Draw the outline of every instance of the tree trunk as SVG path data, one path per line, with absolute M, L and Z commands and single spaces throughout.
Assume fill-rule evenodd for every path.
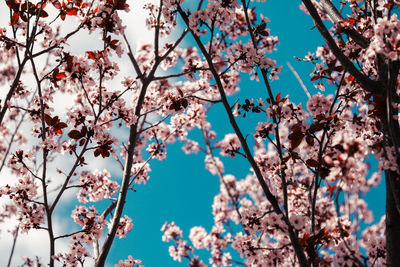
M 395 267 L 400 266 L 400 214 L 397 208 L 394 195 L 393 196 L 394 192 L 398 191 L 400 185 L 400 181 L 396 181 L 397 176 L 395 172 L 386 171 L 385 175 L 386 181 L 386 252 L 387 266 Z M 392 190 L 396 188 L 398 190 Z

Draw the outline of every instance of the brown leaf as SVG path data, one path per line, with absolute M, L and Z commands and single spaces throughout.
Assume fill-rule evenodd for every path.
M 319 164 L 317 163 L 319 162 L 313 159 L 308 159 L 306 162 L 307 165 L 311 167 L 315 167 L 314 168 L 318 167 Z
M 324 127 L 324 125 L 323 124 L 319 122 L 314 122 L 316 123 L 312 123 L 310 126 L 309 131 L 312 133 L 314 133 L 323 129 Z
M 301 132 L 297 131 L 298 132 L 294 132 L 288 136 L 289 139 L 291 144 L 291 148 L 294 149 L 298 147 L 301 143 L 305 135 Z
M 46 114 L 44 114 L 45 121 L 47 125 L 52 126 L 53 125 L 52 122 L 52 117 Z
M 76 130 L 71 130 L 68 134 L 69 137 L 73 139 L 77 140 L 83 137 L 80 131 Z
M 314 139 L 311 135 L 307 135 L 306 137 L 306 141 L 309 146 L 313 146 L 314 144 Z

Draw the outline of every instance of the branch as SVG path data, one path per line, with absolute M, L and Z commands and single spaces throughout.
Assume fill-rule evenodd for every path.
M 119 225 L 125 203 L 126 196 L 129 188 L 129 184 L 131 175 L 131 171 L 133 163 L 133 157 L 136 147 L 136 142 L 139 135 L 138 126 L 138 122 L 130 126 L 128 146 L 123 174 L 122 184 L 116 205 L 115 212 L 112 221 L 111 228 L 104 242 L 101 252 L 95 262 L 95 267 L 104 267 L 106 259 L 110 250 Z M 154 77 L 154 75 L 163 57 L 158 58 L 154 64 L 152 69 L 147 77 L 142 73 L 138 64 L 132 53 L 129 43 L 124 35 L 124 40 L 128 49 L 128 54 L 131 60 L 131 62 L 137 74 L 142 82 L 142 86 L 136 106 L 135 111 L 135 115 L 139 118 L 144 101 L 147 89 Z
M 336 26 L 340 23 L 339 22 L 343 21 L 344 19 L 340 13 L 332 3 L 331 0 L 320 0 L 320 3 L 325 12 L 327 13 L 332 23 Z M 345 33 L 364 49 L 368 47 L 370 43 L 368 39 L 367 39 L 357 31 L 353 28 L 346 28 L 342 30 Z
M 123 174 L 122 184 L 116 205 L 116 210 L 112 220 L 111 230 L 109 232 L 105 240 L 101 251 L 98 258 L 96 259 L 95 266 L 100 267 L 104 266 L 107 257 L 112 245 L 115 236 L 117 231 L 124 206 L 127 193 L 129 186 L 129 182 L 131 174 L 131 170 L 133 163 L 133 157 L 136 146 L 136 143 L 138 135 L 137 129 L 138 123 L 136 123 L 132 125 L 131 124 L 130 129 L 128 147 L 127 153 L 125 161 L 126 162 Z M 140 115 L 140 111 L 143 103 L 145 94 L 149 83 L 147 82 L 142 85 L 142 87 L 135 111 L 135 115 L 138 116 Z
M 17 226 L 15 230 L 14 236 L 13 238 L 13 242 L 9 258 L 8 262 L 7 267 L 10 267 L 11 265 L 11 263 L 15 249 L 16 242 L 18 237 L 19 230 L 19 226 Z
M 374 94 L 378 93 L 382 93 L 383 85 L 381 81 L 376 81 L 371 79 L 365 75 L 360 72 L 353 64 L 342 52 L 331 35 L 328 30 L 323 23 L 317 11 L 311 1 L 312 0 L 302 0 L 307 9 L 312 17 L 315 25 L 333 53 L 350 74 L 363 86 L 365 90 Z
M 21 76 L 25 65 L 28 60 L 28 57 L 25 57 L 19 66 L 19 68 L 14 80 L 4 101 L 3 100 L 3 105 L 0 112 L 0 125 L 2 124 L 3 120 L 8 108 L 8 103 L 13 95 L 17 87 Z
M 48 198 L 47 185 L 46 181 L 47 171 L 47 166 L 49 150 L 47 148 L 43 148 L 43 153 L 42 155 L 43 161 L 41 182 L 43 194 L 43 199 L 47 220 L 47 228 L 49 239 L 49 243 L 50 248 L 49 255 L 50 259 L 49 266 L 52 267 L 54 266 L 55 244 L 54 234 L 53 230 L 52 221 L 52 211 L 50 205 L 51 205 Z M 34 59 L 30 56 L 30 61 L 32 66 L 32 70 L 37 84 L 38 89 L 38 93 L 40 105 L 41 119 L 41 124 L 42 130 L 41 134 L 42 142 L 46 140 L 45 112 L 45 105 L 43 99 L 41 83 L 35 64 Z
M 284 211 L 286 214 L 286 216 L 289 216 L 288 205 L 287 184 L 286 177 L 285 168 L 280 168 L 280 176 L 282 184 L 283 194 L 283 199 Z M 284 163 L 281 141 L 280 142 L 279 126 L 279 122 L 274 114 L 272 118 L 274 124 L 278 125 L 274 130 L 275 130 L 276 145 L 279 156 L 280 161 L 282 165 L 287 166 Z M 248 7 L 249 1 L 247 5 L 245 4 L 245 0 L 241 0 L 243 6 L 246 22 L 251 40 L 254 48 L 257 50 L 257 41 L 254 35 L 248 14 Z M 267 89 L 268 94 L 272 105 L 275 106 L 277 105 L 276 101 L 267 77 L 267 69 L 263 68 L 262 67 L 261 71 L 264 83 Z
M 210 68 L 210 70 L 216 82 L 218 90 L 221 96 L 221 99 L 227 114 L 231 125 L 239 139 L 245 153 L 249 162 L 252 167 L 257 179 L 263 190 L 264 194 L 268 200 L 271 204 L 274 210 L 278 215 L 282 215 L 282 219 L 283 219 L 288 227 L 289 236 L 295 250 L 301 266 L 309 266 L 309 265 L 301 245 L 299 241 L 287 216 L 283 213 L 275 196 L 270 191 L 258 166 L 253 157 L 245 139 L 233 115 L 229 104 L 220 78 L 214 66 L 212 59 L 198 36 L 190 29 L 189 24 L 188 17 L 178 4 L 177 10 L 181 16 L 196 42 L 207 62 Z
M 213 164 L 217 171 L 217 174 L 221 183 L 223 184 L 233 206 L 234 207 L 237 214 L 238 215 L 240 224 L 244 232 L 248 235 L 250 235 L 250 231 L 246 230 L 242 222 L 242 218 L 241 214 L 239 210 L 238 204 L 235 200 L 232 194 L 228 185 L 225 181 L 222 173 L 216 162 L 214 157 L 212 147 L 211 149 L 210 143 L 207 132 L 206 131 L 202 125 L 202 129 L 203 138 L 207 148 L 206 153 L 207 154 L 211 157 Z

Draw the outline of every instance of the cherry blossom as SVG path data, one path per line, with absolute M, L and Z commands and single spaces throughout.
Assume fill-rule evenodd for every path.
M 257 10 L 266 1 L 222 0 L 197 1 L 165 0 L 131 4 L 124 0 L 25 2 L 6 0 L 9 16 L 7 25 L 0 25 L 0 85 L 4 88 L 0 104 L 0 171 L 6 179 L 0 186 L 2 205 L 0 223 L 12 233 L 15 244 L 19 233 L 28 235 L 39 230 L 50 246 L 44 265 L 83 266 L 89 264 L 105 267 L 112 246 L 118 247 L 118 239 L 129 238 L 134 222 L 141 219 L 130 213 L 127 196 L 142 189 L 149 179 L 154 160 L 164 161 L 171 153 L 170 146 L 181 146 L 185 154 L 198 154 L 195 158 L 204 157 L 204 167 L 220 184 L 211 207 L 212 225 L 207 227 L 195 224 L 186 234 L 174 221 L 162 225 L 161 241 L 169 244 L 168 252 L 173 260 L 192 266 L 343 266 L 398 266 L 399 217 L 400 109 L 399 95 L 400 25 L 398 15 L 399 1 L 343 1 L 336 3 L 326 0 L 303 0 L 300 6 L 324 39 L 314 50 L 295 58 L 310 68 L 310 82 L 315 87 L 305 103 L 298 103 L 297 97 L 277 90 L 275 80 L 283 79 L 284 69 L 279 58 L 279 38 L 268 18 Z M 131 43 L 130 26 L 121 13 L 132 14 L 131 9 L 145 10 L 144 24 L 153 38 Z M 386 215 L 376 221 L 365 197 L 386 177 Z M 114 266 L 144 266 L 141 260 L 125 255 Z M 234 173 L 232 166 L 237 160 L 247 164 L 242 177 Z M 62 216 L 74 226 L 58 230 L 57 219 Z M 29 266 L 43 264 L 28 254 L 23 264 Z M 90 46 L 76 46 L 74 39 L 90 40 Z M 212 118 L 215 109 L 228 130 Z M 68 250 L 63 250 L 57 240 L 70 241 Z M 264 94 L 245 86 L 249 80 Z M 76 207 L 68 211 L 68 218 L 63 207 Z M 372 157 L 378 162 L 370 167 Z

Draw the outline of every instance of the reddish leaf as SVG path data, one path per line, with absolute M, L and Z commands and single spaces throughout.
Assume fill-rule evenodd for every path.
M 299 242 L 303 247 L 307 247 L 308 245 L 309 234 L 305 233 L 302 238 L 299 238 Z
M 293 131 L 288 137 L 290 141 L 291 145 L 291 148 L 294 149 L 300 145 L 305 135 L 300 131 Z
M 88 164 L 85 162 L 85 158 L 83 157 L 82 157 L 80 159 L 80 164 L 81 166 L 86 165 Z
M 14 14 L 12 16 L 11 21 L 11 25 L 15 25 L 19 20 L 20 16 L 20 14 L 16 12 L 14 12 Z
M 257 25 L 257 30 L 262 31 L 263 29 L 264 31 L 266 27 L 266 23 L 264 21 L 263 23 L 258 26 Z
M 328 168 L 322 167 L 320 170 L 319 174 L 322 179 L 326 178 L 329 174 L 330 172 L 330 170 Z
M 183 93 L 181 89 L 178 87 L 177 86 L 177 90 L 181 97 L 183 97 Z
M 308 166 L 316 168 L 317 166 L 318 168 L 318 161 L 317 161 L 313 159 L 308 159 L 306 162 Z
M 48 17 L 49 16 L 47 12 L 42 9 L 40 12 L 39 17 Z
M 80 140 L 79 143 L 80 146 L 83 146 L 86 141 L 87 140 L 83 138 L 83 139 Z
M 354 76 L 350 75 L 348 75 L 347 80 L 350 82 L 354 81 Z
M 16 156 L 18 157 L 19 161 L 22 161 L 23 157 L 23 150 L 20 150 L 16 151 Z
M 68 72 L 72 72 L 72 71 L 74 64 L 74 56 L 70 56 L 70 54 L 66 53 L 65 52 L 65 57 L 66 65 L 67 63 L 66 69 Z
M 309 131 L 312 133 L 314 133 L 323 129 L 324 127 L 324 125 L 323 124 L 319 122 L 314 122 L 316 123 L 312 123 L 310 126 Z
M 102 57 L 102 54 L 100 52 L 88 51 L 87 50 L 88 56 L 89 58 L 93 60 L 96 60 Z
M 313 146 L 314 144 L 314 138 L 312 136 L 308 135 L 306 137 L 306 141 L 309 146 Z
M 20 6 L 19 2 L 18 2 L 15 0 L 6 0 L 6 2 L 7 6 L 11 8 L 12 10 L 17 11 L 19 10 L 19 6 Z
M 110 43 L 110 47 L 115 50 L 117 47 L 117 45 L 119 41 L 117 40 L 112 40 Z
M 125 8 L 125 6 L 126 0 L 114 0 L 113 3 L 114 1 L 114 6 L 116 10 L 124 10 Z
M 96 56 L 94 52 L 90 51 L 86 52 L 88 53 L 88 57 L 91 59 L 96 60 Z
M 77 130 L 71 130 L 68 134 L 68 135 L 70 138 L 78 140 L 79 139 L 83 137 L 81 134 L 82 133 Z
M 65 72 L 60 72 L 62 73 L 58 73 L 55 78 L 58 80 L 59 80 L 66 77 L 66 76 Z
M 77 15 L 77 9 L 75 8 L 73 8 L 65 11 L 66 15 L 75 16 Z
M 46 124 L 50 126 L 54 125 L 52 124 L 52 120 L 51 116 L 50 116 L 46 114 L 44 116 Z
M 86 136 L 87 131 L 87 127 L 85 126 L 83 126 L 81 130 L 81 134 L 82 136 Z
M 281 93 L 279 92 L 276 96 L 276 102 L 278 102 L 279 104 L 281 97 Z
M 328 188 L 328 193 L 331 197 L 333 195 L 335 190 L 337 186 L 335 185 L 329 185 Z
M 314 81 L 320 79 L 320 76 L 316 75 L 318 76 L 313 76 L 311 79 L 311 81 Z
M 301 143 L 303 139 L 304 135 L 300 136 L 299 138 L 293 139 L 291 141 L 291 148 L 294 149 L 298 147 Z
M 58 116 L 56 116 L 52 118 L 50 126 L 51 125 L 52 126 L 56 125 L 59 121 L 59 120 Z
M 57 123 L 56 127 L 62 129 L 68 127 L 68 125 L 67 124 L 63 122 L 58 122 L 60 123 Z

